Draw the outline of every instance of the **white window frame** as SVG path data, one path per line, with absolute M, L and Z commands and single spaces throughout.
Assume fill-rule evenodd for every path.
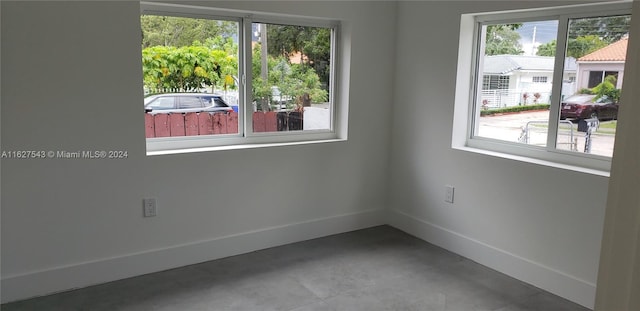
M 235 21 L 239 23 L 238 43 L 239 53 L 239 83 L 238 87 L 240 112 L 238 116 L 238 134 L 146 138 L 146 145 L 147 155 L 155 155 L 205 151 L 226 150 L 326 142 L 346 140 L 346 119 L 347 103 L 345 95 L 349 87 L 341 84 L 342 78 L 339 73 L 340 67 L 340 51 L 338 45 L 340 41 L 340 21 L 334 20 L 303 16 L 296 16 L 214 8 L 188 5 L 141 2 L 141 15 L 157 15 Z M 329 84 L 330 120 L 330 129 L 254 133 L 252 120 L 253 114 L 251 81 L 252 77 L 251 23 L 266 23 L 330 28 L 332 32 L 331 39 L 331 55 Z
M 608 176 L 611 164 L 611 157 L 567 151 L 556 149 L 557 132 L 558 128 L 561 88 L 554 86 L 562 82 L 564 67 L 564 56 L 567 38 L 568 20 L 574 18 L 625 15 L 631 15 L 631 0 L 613 2 L 510 11 L 483 13 L 462 14 L 461 18 L 454 116 L 452 135 L 452 148 L 516 160 L 573 170 L 604 176 Z M 482 75 L 478 70 L 481 60 L 483 36 L 481 30 L 483 25 L 516 23 L 550 19 L 558 20 L 558 32 L 554 73 L 552 79 L 554 85 L 551 96 L 547 143 L 545 147 L 535 146 L 489 138 L 474 136 L 476 123 L 479 118 L 480 109 L 475 104 L 482 81 L 478 82 Z

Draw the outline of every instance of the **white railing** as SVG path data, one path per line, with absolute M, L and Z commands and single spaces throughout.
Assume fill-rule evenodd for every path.
M 499 108 L 524 105 L 529 105 L 539 103 L 549 103 L 550 101 L 551 91 L 543 92 L 531 92 L 519 89 L 502 89 L 500 90 L 482 90 L 481 95 L 481 100 L 482 108 L 485 109 Z M 541 95 L 537 98 L 533 95 L 537 93 Z M 528 94 L 525 100 L 524 94 Z

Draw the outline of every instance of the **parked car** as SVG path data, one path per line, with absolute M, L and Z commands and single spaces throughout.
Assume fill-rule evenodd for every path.
M 218 95 L 198 93 L 168 93 L 162 94 L 151 95 L 144 98 L 144 104 L 145 112 L 152 114 L 163 113 L 177 113 L 200 112 L 204 112 L 233 111 L 233 108 L 231 107 Z
M 613 102 L 611 99 L 605 96 L 599 98 L 595 100 L 596 95 L 590 95 L 580 94 L 571 96 L 563 101 L 562 102 L 560 115 L 561 119 L 581 119 L 596 118 L 600 120 L 613 120 L 617 119 L 618 107 L 618 103 Z

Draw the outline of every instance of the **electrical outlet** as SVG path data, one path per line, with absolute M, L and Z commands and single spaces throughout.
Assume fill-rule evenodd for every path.
M 454 202 L 454 187 L 449 185 L 446 185 L 445 188 L 445 202 L 452 203 Z
M 143 216 L 146 217 L 153 217 L 157 215 L 157 211 L 156 200 L 155 198 L 146 198 L 144 199 L 143 200 Z

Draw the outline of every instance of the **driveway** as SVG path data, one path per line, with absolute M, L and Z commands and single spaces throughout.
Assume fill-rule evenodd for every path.
M 545 146 L 547 136 L 549 111 L 535 111 L 533 112 L 525 112 L 510 114 L 481 117 L 478 130 L 478 136 L 503 140 L 507 141 L 518 142 L 523 132 L 524 127 L 528 129 L 528 143 L 534 145 Z M 577 132 L 574 124 L 574 132 L 569 131 L 568 125 L 563 125 L 558 133 L 557 148 L 563 150 L 571 150 L 572 145 L 576 145 L 577 151 L 583 152 L 585 143 L 585 133 Z M 601 155 L 611 157 L 615 139 L 615 135 L 611 133 L 596 132 L 591 135 L 591 154 Z M 567 121 L 560 121 L 563 123 Z
M 323 129 L 327 130 L 330 129 L 330 110 L 327 105 L 314 105 L 311 107 L 304 107 L 304 115 L 303 130 L 312 130 Z

